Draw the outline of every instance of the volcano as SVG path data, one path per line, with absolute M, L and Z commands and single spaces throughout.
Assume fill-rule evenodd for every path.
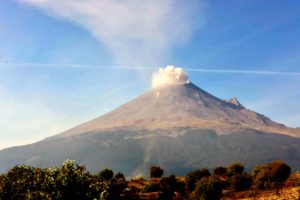
M 106 114 L 67 131 L 32 144 L 4 149 L 0 151 L 0 170 L 5 171 L 15 165 L 20 164 L 25 164 L 43 167 L 50 167 L 54 165 L 60 165 L 65 159 L 71 159 L 86 165 L 90 171 L 96 172 L 104 168 L 110 168 L 114 170 L 124 172 L 127 176 L 146 175 L 151 165 L 160 165 L 167 174 L 175 173 L 179 175 L 201 167 L 213 168 L 219 166 L 225 166 L 234 161 L 242 162 L 249 169 L 256 165 L 275 160 L 283 160 L 295 170 L 300 170 L 300 130 L 288 127 L 273 121 L 267 117 L 246 108 L 235 98 L 228 100 L 222 100 L 208 93 L 187 80 L 182 84 L 167 84 L 159 85 L 144 94 L 114 110 Z
M 182 127 L 214 129 L 219 134 L 227 134 L 237 129 L 246 128 L 284 134 L 292 136 L 297 136 L 297 131 L 275 122 L 265 116 L 249 110 L 244 107 L 235 97 L 227 101 L 220 99 L 212 95 L 201 89 L 192 83 L 188 83 L 181 85 L 168 85 L 150 90 L 150 91 L 109 113 L 93 120 L 83 124 L 57 136 L 58 137 L 66 137 L 83 134 L 89 132 L 96 132 L 101 130 L 118 128 L 123 129 L 124 127 L 136 129 L 146 129 L 150 130 L 161 129 L 172 129 L 176 127 Z

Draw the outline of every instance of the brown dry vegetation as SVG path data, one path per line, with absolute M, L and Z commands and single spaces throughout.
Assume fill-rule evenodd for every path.
M 286 183 L 284 187 L 280 189 L 267 191 L 260 191 L 253 195 L 253 197 L 244 198 L 240 198 L 240 199 L 247 200 L 291 200 L 299 200 L 300 198 L 300 173 L 296 173 L 292 174 L 288 181 Z
M 239 192 L 235 192 L 228 190 L 223 190 L 221 200 L 300 200 L 300 173 L 293 173 L 282 188 L 280 188 L 269 190 L 253 190 Z M 150 185 L 154 183 L 159 183 L 160 178 L 154 178 L 150 180 L 146 180 L 139 178 L 130 180 L 128 183 L 128 187 L 133 187 L 137 190 L 142 190 L 145 186 Z M 138 195 L 140 199 L 145 199 L 149 200 L 156 199 L 160 196 L 161 192 L 150 192 L 148 193 L 139 193 Z M 177 200 L 184 200 L 189 198 L 180 197 L 178 194 L 172 199 Z M 185 182 L 187 178 L 183 177 L 175 177 L 180 182 Z
M 220 199 L 225 200 L 230 200 L 234 199 L 243 200 L 299 200 L 300 198 L 300 188 L 299 186 L 297 187 L 293 187 L 283 188 L 278 190 L 262 191 L 251 191 L 235 193 L 231 196 L 227 197 L 223 197 Z

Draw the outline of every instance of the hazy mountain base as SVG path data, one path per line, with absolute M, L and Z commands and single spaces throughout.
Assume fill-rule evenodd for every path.
M 114 130 L 91 133 L 87 133 L 65 138 L 50 138 L 34 144 L 10 148 L 0 151 L 0 172 L 5 171 L 17 164 L 24 164 L 42 167 L 50 167 L 54 165 L 59 165 L 67 159 L 75 160 L 80 163 L 86 164 L 88 170 L 95 172 L 107 167 L 117 171 L 122 171 L 126 176 L 147 175 L 151 165 L 160 165 L 169 174 L 183 175 L 192 170 L 203 167 L 213 168 L 217 166 L 225 166 L 234 161 L 238 161 L 244 163 L 246 167 L 250 169 L 256 165 L 269 162 L 273 160 L 282 160 L 291 166 L 293 170 L 300 170 L 300 138 L 296 138 L 284 135 L 259 132 L 254 130 L 247 129 L 224 135 L 218 135 L 212 130 L 195 129 L 186 127 L 172 130 Z

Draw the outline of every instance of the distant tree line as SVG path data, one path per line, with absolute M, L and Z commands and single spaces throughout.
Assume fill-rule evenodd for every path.
M 141 177 L 130 181 L 126 181 L 124 175 L 120 172 L 116 174 L 110 169 L 105 169 L 96 174 L 90 174 L 83 165 L 79 165 L 72 161 L 65 161 L 60 168 L 56 167 L 52 168 L 40 168 L 23 165 L 15 166 L 6 173 L 0 176 L 0 199 L 9 200 L 23 199 L 42 200 L 76 199 L 81 200 L 92 200 L 96 199 L 105 200 L 116 200 L 155 199 L 168 200 L 177 199 L 200 200 L 216 200 L 220 199 L 222 195 L 230 195 L 230 192 L 236 192 L 252 190 L 268 190 L 282 187 L 291 174 L 291 169 L 288 165 L 281 161 L 274 161 L 264 165 L 255 166 L 250 175 L 244 171 L 244 166 L 240 163 L 233 163 L 225 167 L 217 167 L 211 172 L 207 169 L 199 169 L 189 173 L 184 177 L 177 177 L 174 175 L 167 177 L 163 177 L 164 170 L 159 166 L 153 166 L 149 169 L 151 180 L 145 180 Z

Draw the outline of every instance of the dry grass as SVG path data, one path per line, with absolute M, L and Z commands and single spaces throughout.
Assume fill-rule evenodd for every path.
M 295 173 L 291 175 L 291 176 L 284 187 L 280 189 L 275 190 L 257 191 L 252 191 L 233 193 L 221 199 L 223 200 L 230 200 L 234 199 L 239 200 L 300 200 L 300 173 Z
M 235 199 L 248 200 L 300 200 L 300 188 L 299 186 L 297 187 L 293 187 L 285 188 L 278 190 L 266 191 L 258 192 L 258 193 L 253 195 L 253 197 L 243 198 L 238 198 L 238 197 Z
M 221 200 L 300 200 L 300 173 L 293 173 L 287 183 L 283 188 L 275 190 L 255 190 L 239 192 L 233 192 L 229 190 L 227 191 L 223 191 L 223 195 L 226 195 Z M 158 178 L 147 180 L 141 179 L 134 179 L 128 182 L 128 187 L 133 187 L 140 191 L 146 186 L 155 183 L 157 183 L 161 180 Z M 139 193 L 138 195 L 140 199 L 150 200 L 153 199 L 157 199 L 161 192 L 151 192 L 147 193 Z M 185 177 L 176 177 L 181 182 L 185 182 Z M 293 184 L 287 184 L 291 182 Z

